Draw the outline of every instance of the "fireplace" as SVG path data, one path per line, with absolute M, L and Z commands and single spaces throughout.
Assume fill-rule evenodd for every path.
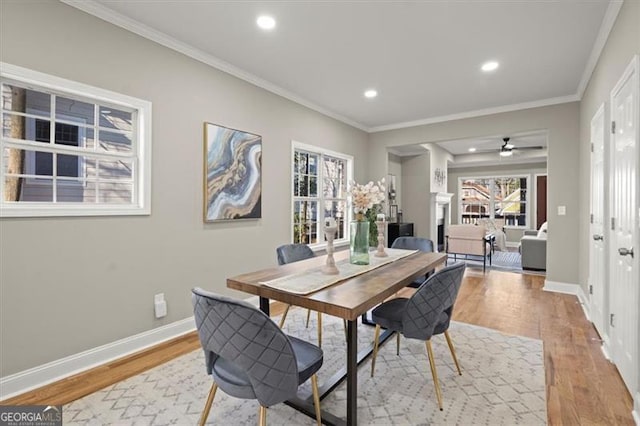
M 444 219 L 442 218 L 443 219 L 438 219 L 437 230 L 437 251 L 439 252 L 443 252 L 445 248 L 444 247 L 444 240 L 445 230 Z
M 451 222 L 451 199 L 454 194 L 444 193 L 434 193 L 436 192 L 430 194 L 430 209 L 429 213 L 430 227 L 430 237 L 435 243 L 435 249 L 439 252 L 443 252 L 445 249 L 445 237 L 447 229 Z

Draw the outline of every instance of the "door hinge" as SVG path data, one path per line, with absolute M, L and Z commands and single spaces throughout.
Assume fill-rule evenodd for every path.
M 617 122 L 613 121 L 611 123 L 611 133 L 614 134 L 615 134 L 616 130 L 616 123 Z
M 615 219 L 613 216 L 611 219 L 611 230 L 615 230 Z
M 592 295 L 593 295 L 593 285 L 590 285 L 589 288 L 589 294 Z
M 611 313 L 613 314 L 610 314 L 610 325 L 611 327 L 615 327 L 614 322 L 614 320 L 615 314 Z
M 594 214 L 590 214 L 590 223 L 593 224 L 594 222 Z

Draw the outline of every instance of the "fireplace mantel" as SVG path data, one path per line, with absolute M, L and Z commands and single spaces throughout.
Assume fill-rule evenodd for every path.
M 442 219 L 442 225 L 444 226 L 443 235 L 446 235 L 448 227 L 451 222 L 451 200 L 454 194 L 453 193 L 431 192 L 430 195 L 429 211 L 430 225 L 430 234 L 431 238 L 434 242 L 434 247 L 436 251 L 439 251 L 438 246 L 438 227 L 440 219 Z

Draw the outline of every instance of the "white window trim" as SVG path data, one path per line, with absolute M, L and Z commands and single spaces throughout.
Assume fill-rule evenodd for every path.
M 353 177 L 353 169 L 354 157 L 350 155 L 315 146 L 292 140 L 291 147 L 290 174 L 290 192 L 291 200 L 289 220 L 290 236 L 288 241 L 292 242 L 294 238 L 293 225 L 292 219 L 294 215 L 295 206 L 294 195 L 294 184 L 293 179 L 294 175 L 295 151 L 300 150 L 316 153 L 346 160 L 347 166 L 347 190 L 350 181 Z M 346 208 L 347 210 L 345 218 L 345 238 L 334 241 L 334 247 L 340 247 L 348 245 L 350 240 L 350 228 L 349 224 L 352 219 L 352 212 L 350 200 L 347 196 Z M 326 249 L 326 243 L 322 237 L 324 234 L 324 218 L 319 217 L 318 220 L 319 227 L 318 232 L 318 243 L 308 245 L 314 252 Z M 318 170 L 319 168 L 318 180 L 322 180 L 322 168 L 319 163 Z M 324 211 L 324 206 L 318 205 L 318 212 Z
M 0 75 L 5 78 L 17 81 L 26 86 L 32 85 L 35 90 L 49 89 L 54 92 L 72 95 L 89 100 L 90 102 L 137 110 L 137 120 L 132 132 L 135 136 L 137 154 L 137 161 L 133 161 L 137 173 L 136 198 L 131 205 L 116 205 L 69 203 L 52 203 L 30 202 L 4 203 L 4 175 L 0 175 L 0 217 L 35 217 L 58 216 L 100 216 L 123 215 L 151 215 L 151 171 L 152 103 L 148 101 L 43 73 L 14 65 L 0 62 Z M 0 170 L 4 170 L 4 155 L 0 151 Z
M 532 194 L 531 183 L 532 179 L 530 174 L 512 173 L 514 174 L 488 174 L 486 175 L 482 174 L 459 177 L 458 180 L 457 190 L 458 204 L 458 223 L 462 223 L 462 199 L 461 195 L 462 189 L 462 185 L 465 180 L 482 179 L 509 178 L 526 178 L 527 182 L 527 199 L 525 203 L 525 218 L 526 224 L 525 226 L 513 225 L 505 225 L 505 228 L 514 229 L 529 229 L 531 224 L 531 200 Z M 490 216 L 494 215 L 494 201 L 492 196 L 489 202 L 489 208 Z

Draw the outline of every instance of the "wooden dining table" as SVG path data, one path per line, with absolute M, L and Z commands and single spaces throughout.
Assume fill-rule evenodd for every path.
M 324 313 L 344 319 L 347 323 L 347 358 L 345 366 L 320 386 L 321 399 L 328 395 L 346 378 L 347 384 L 347 402 L 346 425 L 357 425 L 357 367 L 372 353 L 373 343 L 358 353 L 357 334 L 357 320 L 362 316 L 365 323 L 367 312 L 415 280 L 433 270 L 445 261 L 446 253 L 433 253 L 417 252 L 351 278 L 345 279 L 313 293 L 304 295 L 287 292 L 265 285 L 261 283 L 307 271 L 325 264 L 327 255 L 280 266 L 247 273 L 227 279 L 227 287 L 233 289 L 259 296 L 260 300 L 260 309 L 268 315 L 270 299 Z M 315 417 L 312 395 L 299 396 L 286 403 L 311 417 Z M 323 411 L 322 420 L 325 425 L 345 425 L 344 417 Z M 334 253 L 336 263 L 348 258 L 349 250 Z M 388 339 L 393 333 L 386 330 L 381 337 L 381 341 Z

